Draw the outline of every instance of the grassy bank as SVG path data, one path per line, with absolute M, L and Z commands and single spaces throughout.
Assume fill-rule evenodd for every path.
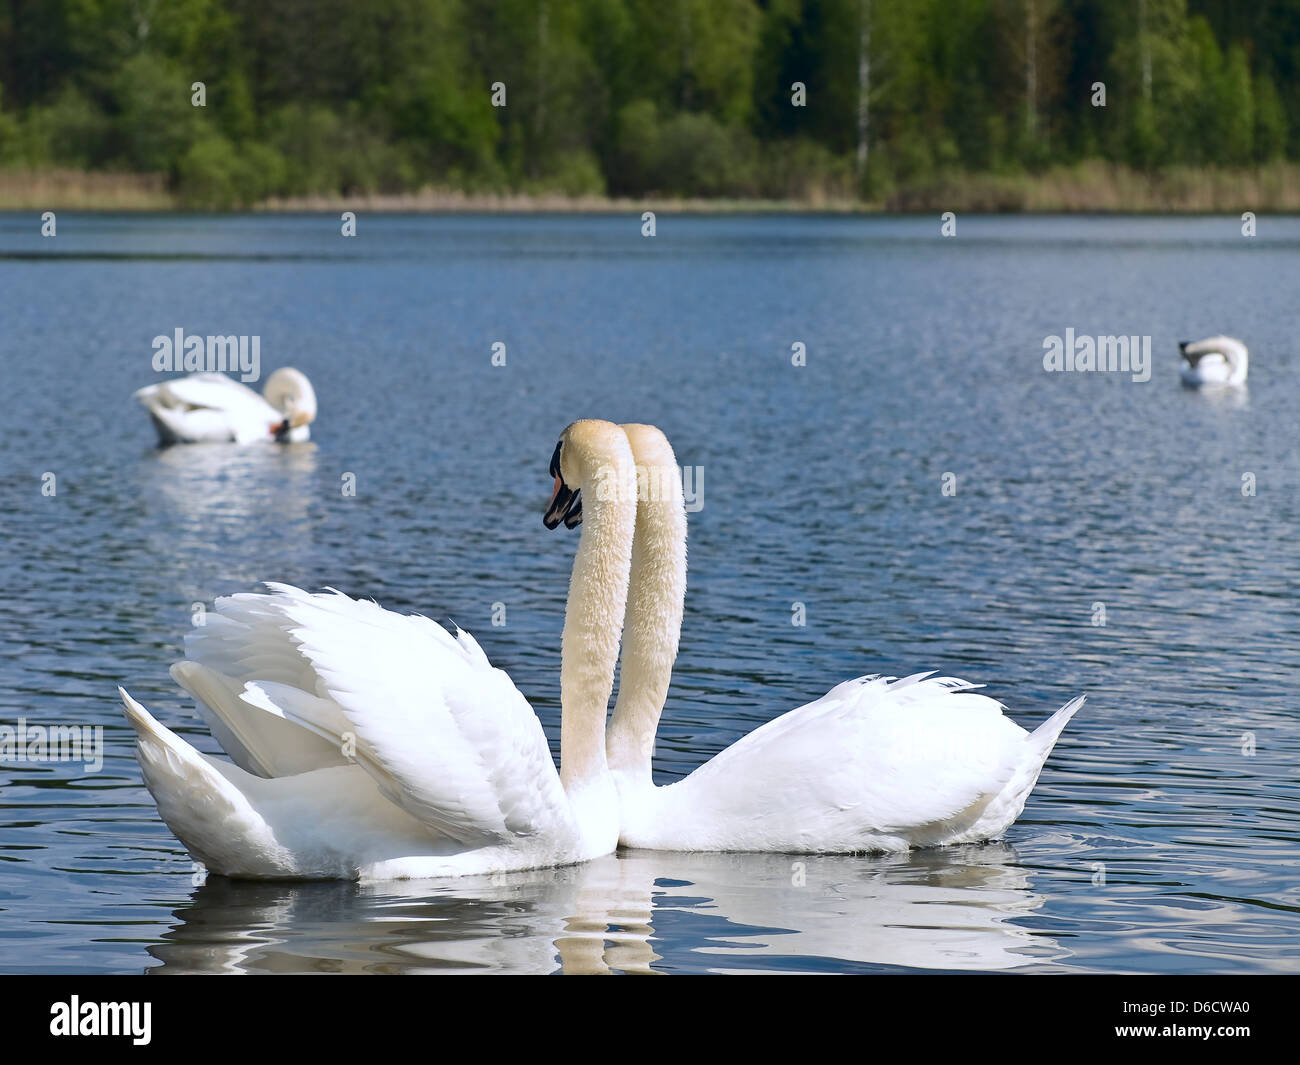
M 980 174 L 960 175 L 919 184 L 899 192 L 887 199 L 887 209 L 901 212 L 950 210 L 977 213 L 1020 212 L 1232 213 L 1244 211 L 1287 213 L 1300 212 L 1300 164 L 1280 162 L 1253 168 L 1219 169 L 1178 166 L 1147 172 L 1096 160 L 1072 166 L 1053 167 L 1037 174 Z
M 0 210 L 37 210 L 166 211 L 178 208 L 177 198 L 168 190 L 165 175 L 92 172 L 68 169 L 55 169 L 39 171 L 0 169 Z
M 1097 160 L 1028 174 L 953 173 L 887 190 L 870 199 L 856 200 L 824 196 L 784 200 L 765 199 L 568 196 L 557 193 L 468 193 L 431 186 L 414 192 L 271 198 L 248 207 L 252 210 L 274 212 L 333 212 L 338 211 L 456 213 L 484 212 L 555 213 L 637 213 L 648 210 L 667 213 L 790 212 L 866 213 L 929 213 L 947 211 L 974 213 L 1234 213 L 1248 210 L 1267 213 L 1300 213 L 1300 164 L 1281 162 L 1244 169 L 1173 167 L 1148 172 Z M 165 211 L 186 209 L 180 197 L 170 190 L 165 175 L 59 170 L 0 170 L 0 210 L 42 210 Z

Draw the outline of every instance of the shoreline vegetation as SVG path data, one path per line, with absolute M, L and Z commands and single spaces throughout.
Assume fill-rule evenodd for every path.
M 0 0 L 0 209 L 247 211 L 455 211 L 1156 212 L 1300 211 L 1300 0 L 688 0 L 377 0 L 319 5 L 241 0 Z
M 1300 163 L 1279 162 L 1243 169 L 1207 169 L 1183 166 L 1148 172 L 1100 160 L 1049 168 L 1040 173 L 958 173 L 937 177 L 873 200 L 817 191 L 797 198 L 570 195 L 554 191 L 466 191 L 430 185 L 413 192 L 272 196 L 236 209 L 254 213 L 322 213 L 352 211 L 372 213 L 487 213 L 588 214 L 695 213 L 941 214 L 1090 213 L 1147 214 L 1300 213 Z M 38 171 L 0 169 L 0 211 L 180 212 L 212 209 L 211 205 L 196 206 L 170 187 L 166 173 L 140 174 L 90 171 L 62 168 Z

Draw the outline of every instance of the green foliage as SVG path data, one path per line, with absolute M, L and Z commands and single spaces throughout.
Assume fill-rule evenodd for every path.
M 683 112 L 672 116 L 659 127 L 657 145 L 657 163 L 660 189 L 694 197 L 753 196 L 757 191 L 755 179 L 756 155 L 752 140 L 743 129 L 727 125 L 710 114 Z
M 604 177 L 598 161 L 591 152 L 580 150 L 564 154 L 557 160 L 552 170 L 533 183 L 531 191 L 543 193 L 554 192 L 570 197 L 601 196 L 606 192 Z
M 108 117 L 78 90 L 68 85 L 50 103 L 30 109 L 26 122 L 0 111 L 0 163 L 36 169 L 55 167 L 89 169 L 101 165 L 108 156 L 112 123 Z
M 1152 171 L 1191 166 L 1241 167 L 1300 157 L 1300 22 L 1300 0 L 1259 0 L 1247 14 L 1222 0 L 539 0 L 282 0 L 0 0 L 0 166 L 160 172 L 187 206 L 216 209 L 253 204 L 269 197 L 397 193 L 431 187 L 587 195 L 797 198 L 898 197 L 972 174 L 988 174 L 1010 189 L 1018 175 L 1102 160 Z M 206 84 L 207 107 L 191 105 L 191 84 Z M 493 107 L 491 85 L 506 85 L 507 106 Z M 1091 103 L 1097 83 L 1106 84 L 1106 107 Z M 803 85 L 803 107 L 791 99 L 795 83 Z
M 200 209 L 226 209 L 240 204 L 242 200 L 240 193 L 241 167 L 232 144 L 218 133 L 209 133 L 202 136 L 188 148 L 178 165 L 180 188 L 183 203 L 190 207 Z
M 1229 51 L 1218 83 L 1220 151 L 1216 162 L 1241 165 L 1252 159 L 1255 122 L 1252 82 L 1245 50 L 1238 44 L 1234 44 Z
M 189 148 L 178 165 L 178 189 L 183 205 L 194 209 L 215 210 L 249 206 L 274 195 L 283 194 L 288 188 L 289 168 L 284 157 L 274 148 L 255 142 L 239 146 L 233 144 L 218 132 L 206 131 Z
M 1267 162 L 1282 158 L 1287 142 L 1287 117 L 1273 80 L 1266 74 L 1261 74 L 1256 77 L 1254 85 L 1255 114 L 1254 151 L 1256 161 Z
M 125 166 L 144 171 L 170 170 L 198 135 L 199 109 L 191 104 L 191 81 L 173 60 L 146 52 L 142 52 L 124 61 L 110 80 L 117 157 Z
M 790 140 L 769 142 L 760 147 L 758 165 L 758 182 L 760 194 L 765 198 L 820 203 L 833 199 L 848 200 L 854 196 L 853 168 L 849 160 L 832 152 L 824 146 L 805 138 L 795 138 Z
M 3 86 L 0 84 L 0 164 L 21 162 L 19 141 L 22 131 L 22 126 L 14 116 L 5 113 L 3 109 Z
M 624 108 L 619 115 L 618 147 L 614 172 L 615 191 L 626 194 L 675 194 L 692 197 L 728 196 L 733 198 L 757 194 L 757 155 L 754 139 L 742 128 L 727 125 L 707 113 L 680 112 L 661 120 L 652 102 L 640 99 Z

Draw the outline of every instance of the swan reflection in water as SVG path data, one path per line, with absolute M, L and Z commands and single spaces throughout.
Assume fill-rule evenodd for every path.
M 1226 410 L 1245 410 L 1250 408 L 1250 388 L 1244 384 L 1234 386 L 1209 384 L 1193 390 L 1187 389 L 1188 396 L 1211 407 Z
M 314 443 L 241 447 L 235 444 L 211 443 L 153 449 L 140 464 L 138 494 L 147 513 L 147 548 L 160 563 L 157 571 L 174 574 L 185 597 L 203 601 L 211 599 L 217 582 L 253 584 L 265 578 L 267 563 L 284 559 L 286 568 L 312 545 L 311 507 L 323 497 L 317 474 L 318 448 Z
M 985 844 L 875 858 L 762 854 L 683 854 L 626 850 L 582 865 L 497 876 L 363 885 L 348 883 L 252 883 L 210 878 L 176 914 L 180 922 L 148 951 L 160 964 L 150 972 L 392 972 L 594 973 L 831 971 L 849 966 L 985 971 L 1035 966 L 1065 956 L 1058 943 L 1015 922 L 1041 908 L 1045 897 L 1031 891 L 1031 878 L 1007 844 Z

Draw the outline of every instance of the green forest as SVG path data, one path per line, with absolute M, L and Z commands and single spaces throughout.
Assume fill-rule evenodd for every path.
M 690 198 L 922 206 L 962 188 L 992 190 L 992 208 L 1034 206 L 1021 190 L 1044 175 L 1073 188 L 1086 208 L 1089 182 L 1204 182 L 1206 174 L 1253 175 L 1265 199 L 1300 194 L 1300 0 L 397 0 L 0 0 L 0 191 L 50 173 L 146 177 L 179 207 L 228 208 L 303 197 L 399 196 L 430 188 L 480 195 Z

